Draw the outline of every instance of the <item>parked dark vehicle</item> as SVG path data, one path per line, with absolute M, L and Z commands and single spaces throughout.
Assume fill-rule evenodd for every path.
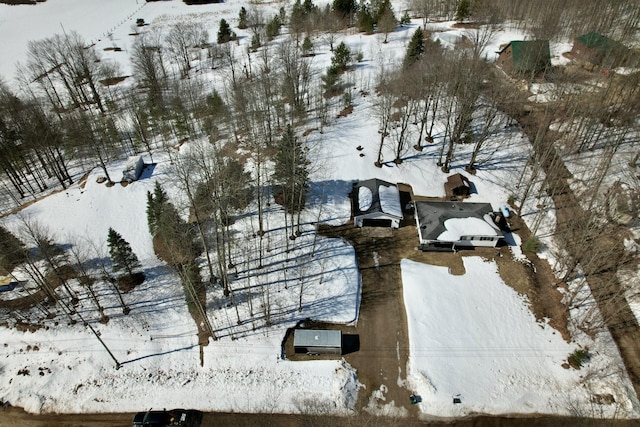
M 135 415 L 132 422 L 133 427 L 170 427 L 174 426 L 183 427 L 200 427 L 202 420 L 202 412 L 195 410 L 174 409 L 170 410 L 152 410 L 145 412 L 140 412 Z

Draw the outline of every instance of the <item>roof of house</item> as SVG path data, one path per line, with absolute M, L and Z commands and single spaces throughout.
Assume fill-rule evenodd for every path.
M 378 179 L 368 179 L 370 180 L 361 181 L 354 183 L 352 196 L 354 203 L 354 216 L 358 216 L 376 212 L 380 212 L 395 218 L 402 219 L 402 210 L 400 202 L 399 191 L 397 185 Z
M 302 329 L 294 329 L 294 347 L 341 347 L 342 342 L 340 330 L 324 330 Z
M 463 188 L 466 189 L 466 193 L 469 193 L 471 189 L 470 184 L 468 178 L 459 173 L 447 177 L 447 181 L 444 185 L 445 187 L 445 191 L 447 194 L 452 193 L 455 188 L 459 190 Z
M 513 67 L 515 71 L 541 71 L 550 66 L 550 50 L 548 40 L 530 40 L 526 41 L 512 41 L 499 52 L 503 52 L 511 45 Z
M 422 240 L 436 240 L 449 242 L 460 240 L 460 236 L 501 236 L 501 231 L 493 222 L 489 215 L 494 211 L 489 203 L 472 203 L 441 201 L 417 201 L 414 203 L 416 217 L 418 221 L 420 236 Z
M 467 178 L 461 174 L 457 173 L 452 175 L 447 178 L 447 184 L 452 185 L 450 186 L 457 187 L 462 186 L 469 187 L 469 182 Z
M 577 37 L 575 38 L 587 47 L 598 51 L 604 55 L 610 53 L 615 50 L 620 49 L 625 49 L 624 45 L 603 35 L 594 32 L 590 32 Z

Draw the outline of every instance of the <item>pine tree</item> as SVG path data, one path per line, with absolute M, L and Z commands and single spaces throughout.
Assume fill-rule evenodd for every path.
M 158 182 L 156 181 L 153 194 L 149 190 L 147 193 L 147 207 L 146 211 L 148 224 L 150 233 L 152 236 L 156 234 L 158 227 L 158 223 L 164 206 L 167 202 L 168 198 L 166 193 Z
M 313 54 L 313 44 L 309 36 L 306 36 L 303 41 L 302 46 L 302 52 L 303 56 L 312 56 Z
M 404 67 L 407 68 L 414 64 L 421 56 L 424 52 L 425 45 L 424 42 L 424 33 L 421 27 L 418 27 L 414 33 L 410 41 L 408 46 L 407 51 L 403 64 Z
M 240 8 L 239 15 L 239 19 L 238 28 L 241 29 L 245 29 L 248 27 L 247 22 L 247 12 L 244 6 Z
M 351 59 L 351 52 L 344 42 L 341 42 L 334 51 L 334 55 L 331 60 L 332 66 L 336 68 L 336 70 L 339 73 L 346 71 L 348 66 Z
M 328 67 L 325 75 L 321 76 L 321 80 L 323 81 L 323 86 L 325 90 L 327 95 L 332 96 L 338 93 L 339 86 L 340 82 L 340 74 L 335 66 Z
M 403 25 L 409 25 L 411 22 L 411 18 L 407 9 L 404 13 L 400 20 L 400 24 Z
M 3 274 L 2 269 L 8 272 L 12 271 L 14 267 L 24 261 L 25 257 L 25 248 L 22 242 L 3 226 L 0 226 L 0 274 Z
M 217 34 L 217 42 L 220 44 L 229 42 L 232 38 L 232 33 L 229 25 L 225 19 L 221 19 L 218 33 Z
M 271 41 L 272 40 L 277 36 L 278 36 L 280 32 L 281 24 L 280 19 L 278 15 L 274 15 L 273 19 L 268 23 L 265 30 L 265 34 L 267 38 L 267 40 Z
M 460 0 L 456 12 L 456 20 L 458 21 L 462 21 L 468 18 L 470 14 L 471 10 L 471 4 L 470 0 Z
M 375 25 L 375 19 L 371 12 L 370 8 L 368 4 L 364 4 L 360 9 L 358 13 L 358 30 L 371 35 L 374 31 Z
M 132 250 L 130 245 L 120 234 L 110 227 L 108 231 L 108 237 L 107 242 L 111 259 L 113 263 L 113 267 L 115 271 L 125 271 L 128 276 L 133 276 L 136 269 L 140 268 L 140 263 L 136 255 Z
M 332 4 L 332 9 L 343 18 L 347 17 L 356 12 L 358 8 L 358 6 L 355 0 L 334 0 Z

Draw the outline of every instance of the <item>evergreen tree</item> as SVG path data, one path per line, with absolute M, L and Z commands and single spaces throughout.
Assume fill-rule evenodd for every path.
M 304 0 L 304 2 L 302 6 L 306 16 L 316 13 L 318 11 L 318 7 L 314 4 L 312 0 Z
M 153 194 L 149 190 L 147 193 L 147 207 L 146 211 L 148 224 L 150 233 L 152 236 L 156 234 L 163 206 L 169 201 L 166 193 L 158 182 L 156 181 Z
M 332 4 L 332 8 L 335 13 L 344 18 L 345 18 L 353 14 L 357 11 L 357 4 L 355 0 L 334 0 Z
M 377 9 L 373 15 L 375 24 L 379 25 L 382 18 L 385 14 L 390 14 L 393 18 L 393 20 L 397 22 L 397 20 L 393 11 L 393 8 L 389 0 L 384 0 L 378 5 Z
M 287 128 L 278 145 L 275 160 L 273 179 L 276 184 L 276 191 L 282 195 L 283 206 L 290 212 L 298 212 L 304 207 L 305 201 L 305 193 L 309 183 L 309 174 L 308 167 L 309 163 L 307 159 L 303 143 L 296 137 L 291 125 L 287 125 Z
M 225 19 L 221 19 L 218 33 L 217 34 L 217 42 L 220 44 L 228 42 L 232 39 L 232 33 L 229 25 Z
M 267 24 L 265 31 L 266 36 L 269 41 L 274 39 L 275 37 L 279 35 L 280 31 L 281 25 L 280 19 L 278 15 L 274 15 L 273 19 Z
M 351 52 L 350 50 L 343 41 L 338 45 L 334 51 L 334 55 L 331 60 L 332 67 L 335 67 L 337 72 L 340 73 L 346 71 L 351 59 Z
M 239 15 L 239 19 L 238 28 L 241 29 L 245 29 L 248 27 L 247 22 L 247 12 L 244 6 L 240 8 Z
M 419 59 L 424 52 L 425 47 L 424 40 L 424 33 L 421 27 L 418 27 L 414 33 L 409 43 L 403 65 L 405 68 L 409 67 L 419 60 Z
M 454 18 L 458 21 L 462 21 L 468 18 L 470 14 L 471 10 L 471 1 L 469 0 L 460 0 L 456 12 L 456 18 Z
M 330 66 L 327 70 L 326 74 L 321 77 L 325 91 L 328 96 L 332 96 L 338 93 L 339 86 L 340 80 L 340 74 L 335 66 Z
M 254 34 L 252 37 L 251 41 L 250 48 L 254 52 L 258 50 L 258 49 L 261 45 L 260 37 L 259 34 Z
M 368 34 L 372 34 L 374 32 L 375 24 L 375 20 L 370 8 L 368 4 L 364 4 L 359 10 L 358 17 L 358 26 L 359 30 Z
M 11 272 L 15 266 L 24 261 L 25 257 L 25 248 L 22 242 L 3 226 L 0 226 L 0 274 L 6 274 L 3 272 Z
M 303 56 L 309 56 L 313 55 L 313 44 L 309 36 L 306 36 L 303 41 L 302 48 L 302 52 Z
M 157 181 L 153 193 L 147 191 L 147 218 L 150 232 L 153 237 L 154 243 L 154 248 L 158 257 L 173 266 L 184 265 L 193 260 L 198 254 L 199 248 L 195 241 L 194 229 L 181 218 L 177 210 L 173 204 L 169 202 L 166 192 L 165 192 Z
M 120 234 L 110 227 L 108 231 L 108 237 L 107 242 L 111 259 L 113 263 L 113 267 L 115 271 L 125 271 L 128 276 L 133 276 L 136 269 L 140 268 L 140 263 L 136 255 L 132 250 L 130 245 Z
M 411 22 L 411 18 L 408 11 L 406 9 L 401 19 L 400 20 L 400 24 L 403 25 L 409 25 Z

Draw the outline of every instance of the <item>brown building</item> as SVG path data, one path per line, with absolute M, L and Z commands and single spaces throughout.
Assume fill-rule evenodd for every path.
M 498 52 L 498 64 L 507 74 L 522 74 L 526 73 L 534 75 L 544 71 L 551 67 L 549 42 L 546 40 L 533 40 L 531 41 L 512 41 L 509 43 Z
M 571 53 L 576 60 L 583 61 L 605 68 L 613 68 L 621 66 L 635 66 L 638 62 L 638 55 L 633 53 L 632 51 L 622 44 L 603 35 L 592 32 L 580 36 L 575 38 Z

